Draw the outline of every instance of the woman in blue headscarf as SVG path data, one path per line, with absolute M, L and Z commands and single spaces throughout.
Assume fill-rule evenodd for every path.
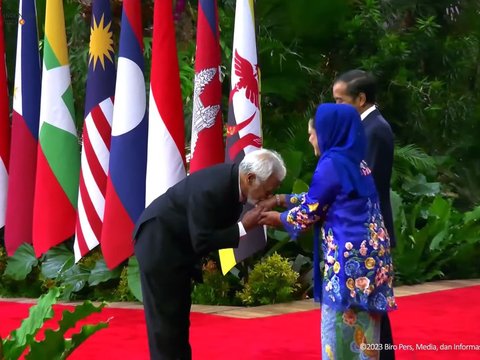
M 382 346 L 379 342 L 380 336 L 380 314 L 396 309 L 392 286 L 393 272 L 389 239 L 381 214 L 374 182 L 367 164 L 363 160 L 366 149 L 366 139 L 359 115 L 352 106 L 340 104 L 323 104 L 318 107 L 314 120 L 309 122 L 309 139 L 319 160 L 307 194 L 277 195 L 261 203 L 266 209 L 281 205 L 289 209 L 284 212 L 268 211 L 263 213 L 263 224 L 273 226 L 283 226 L 293 238 L 312 225 L 315 229 L 314 264 L 314 299 L 322 303 L 321 338 L 323 359 L 377 359 Z M 322 276 L 319 265 L 319 237 L 321 237 L 325 268 Z

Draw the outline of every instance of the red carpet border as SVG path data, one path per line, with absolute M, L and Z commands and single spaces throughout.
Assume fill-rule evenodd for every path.
M 407 360 L 480 359 L 480 286 L 470 287 L 398 298 L 399 309 L 391 315 L 397 360 Z M 320 359 L 320 310 L 313 310 L 263 318 L 241 319 L 197 313 L 191 313 L 191 340 L 194 360 L 248 360 L 293 359 L 297 360 Z M 69 359 L 74 360 L 99 360 L 116 359 L 141 360 L 148 359 L 148 348 L 143 310 L 107 308 L 100 314 L 92 315 L 87 322 L 101 321 L 111 318 L 109 328 L 102 330 L 86 341 Z M 28 310 L 31 304 L 8 302 L 0 302 L 0 336 L 4 337 L 12 330 L 19 326 L 22 319 L 28 316 Z M 72 307 L 57 305 L 55 309 L 57 320 L 62 310 Z M 50 320 L 45 326 L 54 327 L 56 322 Z

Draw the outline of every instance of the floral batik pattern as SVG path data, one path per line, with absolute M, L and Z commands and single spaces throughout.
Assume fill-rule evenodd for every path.
M 350 309 L 343 311 L 337 311 L 327 305 L 322 305 L 321 318 L 321 331 L 322 359 L 331 360 L 375 360 L 379 358 L 380 328 L 380 316 L 377 314 L 371 314 L 367 312 Z
M 387 312 L 396 308 L 392 286 L 394 273 L 390 251 L 389 238 L 383 223 L 378 204 L 368 201 L 370 217 L 364 225 L 364 237 L 356 241 L 337 241 L 332 228 L 323 228 L 322 232 L 324 257 L 325 261 L 323 302 L 339 311 L 351 308 L 367 311 L 380 312 Z
M 319 202 L 309 198 L 308 194 L 304 193 L 300 194 L 294 194 L 286 196 L 286 201 L 289 207 L 289 210 L 281 214 L 281 219 L 284 226 L 291 236 L 292 238 L 296 238 L 300 232 L 310 227 L 314 223 L 321 219 L 322 215 L 324 215 L 328 209 L 327 205 L 321 207 Z
M 286 195 L 286 201 L 288 210 L 289 209 L 296 207 L 304 203 L 305 203 L 305 201 L 307 193 L 303 192 L 305 193 Z

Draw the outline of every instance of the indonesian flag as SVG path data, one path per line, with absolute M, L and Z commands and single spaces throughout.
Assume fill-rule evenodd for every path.
M 80 162 L 80 154 L 76 128 L 74 118 L 74 107 L 67 47 L 63 7 L 63 0 L 47 0 L 46 5 L 45 31 L 40 115 L 39 134 L 39 140 L 33 220 L 33 242 L 35 253 L 37 257 L 71 237 L 75 231 L 76 215 Z
M 150 89 L 147 169 L 146 190 L 146 206 L 179 181 L 185 177 L 185 149 L 183 107 L 182 101 L 173 16 L 172 2 L 156 0 L 154 6 L 154 18 Z
M 260 75 L 257 60 L 253 1 L 245 0 L 237 0 L 236 5 L 233 47 L 233 57 L 231 75 L 231 87 L 229 103 L 226 150 L 226 161 L 239 163 L 247 153 L 262 147 L 260 96 Z M 265 227 L 257 227 L 249 232 L 240 242 L 238 248 L 232 249 L 223 249 L 219 251 L 222 271 L 225 274 L 238 263 L 264 247 L 266 243 Z M 252 206 L 247 204 L 244 209 L 244 213 Z
M 90 42 L 85 107 L 85 115 L 83 131 L 83 150 L 81 156 L 81 169 L 79 182 L 78 205 L 74 250 L 76 262 L 79 260 L 100 243 L 103 222 L 111 137 L 113 113 L 113 102 L 115 90 L 115 56 L 113 48 L 112 18 L 109 0 L 94 0 L 93 4 L 90 34 Z
M 199 0 L 198 5 L 197 40 L 195 67 L 195 77 L 193 105 L 191 148 L 190 173 L 224 161 L 223 126 L 221 112 L 221 97 L 220 64 L 221 60 L 219 40 L 217 5 L 217 0 Z
M 40 110 L 41 80 L 41 66 L 38 41 L 35 0 L 20 0 L 17 40 L 15 74 L 13 100 L 12 130 L 11 139 L 7 209 L 5 227 L 5 244 L 8 255 L 12 256 L 22 243 L 32 243 L 32 228 L 36 169 Z
M 102 252 L 108 267 L 112 269 L 133 254 L 133 242 L 132 235 L 135 223 L 145 207 L 145 189 L 148 125 L 146 113 L 146 92 L 144 76 L 143 41 L 142 33 L 141 6 L 141 0 L 124 0 L 120 39 L 117 78 L 113 116 L 109 171 L 107 183 L 104 219 L 101 240 Z
M 6 70 L 5 53 L 4 32 L 3 28 L 2 3 L 0 0 L 0 227 L 5 226 L 5 219 L 7 195 L 9 159 L 10 139 L 9 103 L 8 94 L 7 74 Z

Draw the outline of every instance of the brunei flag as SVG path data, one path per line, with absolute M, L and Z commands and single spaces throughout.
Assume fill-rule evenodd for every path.
M 236 5 L 233 47 L 233 55 L 231 75 L 231 87 L 229 101 L 226 152 L 225 161 L 239 163 L 247 153 L 262 147 L 260 96 L 260 75 L 257 60 L 253 0 L 237 0 Z M 265 227 L 258 227 L 251 230 L 239 243 L 239 247 L 234 249 L 223 249 L 219 251 L 222 271 L 224 275 L 238 263 L 264 247 L 266 243 Z M 250 209 L 252 205 L 246 204 L 243 212 Z
M 148 125 L 146 113 L 146 88 L 145 90 L 141 6 L 141 0 L 124 0 L 121 28 L 115 99 L 113 113 L 112 134 L 110 152 L 109 172 L 107 182 L 104 217 L 101 240 L 101 247 L 107 266 L 112 269 L 133 254 L 133 241 L 132 236 L 134 225 L 145 206 L 146 169 L 147 149 L 147 137 Z
M 13 103 L 12 126 L 9 172 L 9 178 L 5 232 L 5 245 L 9 256 L 13 255 L 17 248 L 23 243 L 32 243 L 32 232 L 35 180 L 37 158 L 39 115 L 40 117 L 41 71 L 41 66 L 38 41 L 35 0 L 19 0 L 19 19 L 18 23 L 16 57 Z
M 74 107 L 67 47 L 63 7 L 63 0 L 47 0 L 46 7 L 44 47 L 39 134 L 39 140 L 33 220 L 33 242 L 35 253 L 37 257 L 71 237 L 75 233 L 76 213 L 80 163 L 80 154 L 76 128 L 74 118 Z

